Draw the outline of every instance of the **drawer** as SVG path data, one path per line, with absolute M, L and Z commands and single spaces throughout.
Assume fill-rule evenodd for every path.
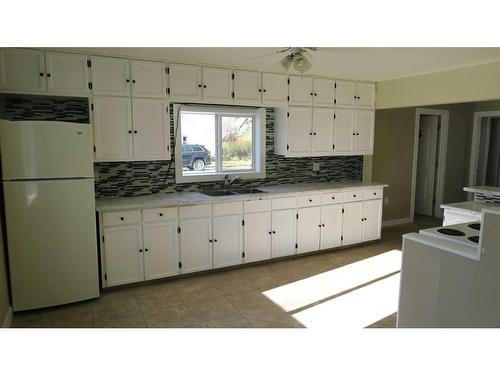
M 140 210 L 128 210 L 126 211 L 122 211 L 106 212 L 102 214 L 103 222 L 103 226 L 109 226 L 129 224 L 135 223 L 139 223 L 141 220 L 141 215 Z
M 369 190 L 365 190 L 364 193 L 364 198 L 365 200 L 376 199 L 382 199 L 383 197 L 383 189 L 371 189 Z
M 297 206 L 297 197 L 295 196 L 293 197 L 289 197 L 273 198 L 272 201 L 272 208 L 273 210 L 286 209 L 296 208 Z
M 337 203 L 342 203 L 343 201 L 343 193 L 341 192 L 333 192 L 329 193 L 325 193 L 321 195 L 321 204 L 323 205 Z
M 321 204 L 321 194 L 316 194 L 312 195 L 307 195 L 299 196 L 298 199 L 298 205 L 299 207 L 303 207 L 316 206 Z
M 159 208 L 147 209 L 143 209 L 142 214 L 143 212 L 143 222 L 149 222 L 169 220 L 177 220 L 177 207 L 170 207 L 168 208 Z
M 211 213 L 211 205 L 209 204 L 201 204 L 203 205 L 184 206 L 180 207 L 179 210 L 179 219 L 188 219 L 195 218 L 210 217 Z
M 239 201 L 235 202 L 213 203 L 213 216 L 233 215 L 237 215 L 242 213 L 242 204 L 241 201 Z
M 344 202 L 348 202 L 359 201 L 364 199 L 364 191 L 362 190 L 355 190 L 351 191 L 346 191 L 343 193 L 344 201 Z
M 271 201 L 270 199 L 258 198 L 260 199 L 252 200 L 248 200 L 243 202 L 244 213 L 248 213 L 255 212 L 267 211 L 271 210 Z

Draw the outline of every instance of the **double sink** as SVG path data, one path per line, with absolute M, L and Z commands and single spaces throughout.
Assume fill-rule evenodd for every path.
M 268 193 L 264 191 L 256 188 L 249 188 L 247 189 L 223 190 L 215 190 L 201 191 L 200 193 L 205 195 L 212 196 L 229 196 L 234 195 L 251 194 L 255 194 Z

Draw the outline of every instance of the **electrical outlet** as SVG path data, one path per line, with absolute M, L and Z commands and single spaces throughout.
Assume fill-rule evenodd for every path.
M 313 163 L 313 167 L 312 170 L 315 171 L 319 171 L 320 169 L 320 164 L 318 161 L 317 163 Z
M 384 201 L 385 205 L 388 205 L 389 203 L 389 197 L 384 197 Z

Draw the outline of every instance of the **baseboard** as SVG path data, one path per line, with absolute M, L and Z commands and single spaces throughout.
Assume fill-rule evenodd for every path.
M 3 320 L 1 328 L 10 328 L 12 322 L 13 314 L 12 309 L 10 306 Z
M 406 217 L 408 218 L 403 218 L 385 221 L 382 222 L 382 227 L 387 227 L 400 225 L 412 223 L 413 221 L 414 220 L 410 217 Z

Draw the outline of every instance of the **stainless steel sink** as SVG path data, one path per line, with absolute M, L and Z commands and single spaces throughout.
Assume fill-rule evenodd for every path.
M 266 192 L 259 189 L 253 188 L 249 188 L 247 189 L 237 189 L 228 191 L 226 190 L 217 190 L 201 191 L 200 193 L 210 196 L 228 196 L 242 194 L 253 194 L 266 193 Z
M 256 188 L 249 188 L 247 189 L 237 189 L 233 191 L 237 193 L 238 194 L 253 194 L 264 193 L 268 193 L 266 192 Z

